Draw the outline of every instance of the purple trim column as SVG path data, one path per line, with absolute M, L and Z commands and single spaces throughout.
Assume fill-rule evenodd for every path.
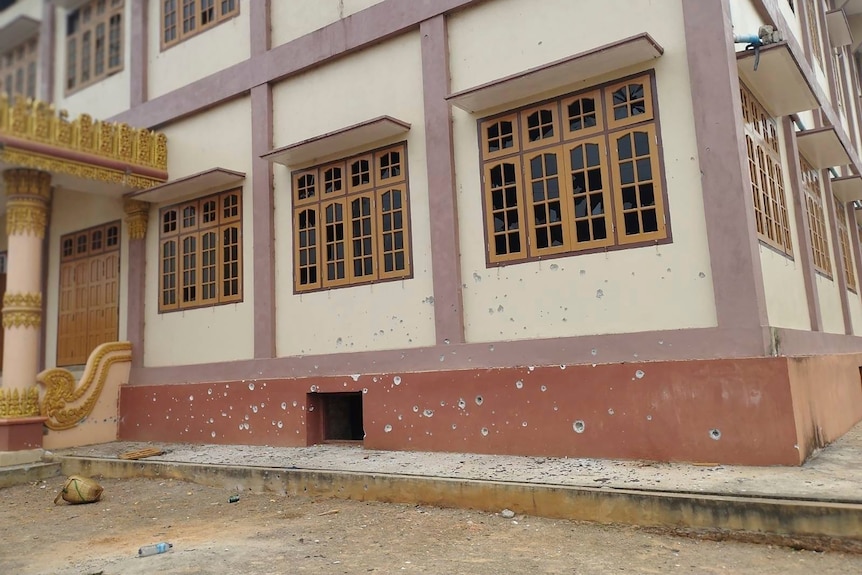
M 146 276 L 146 237 L 150 204 L 133 200 L 125 200 L 124 209 L 127 215 L 126 219 L 127 233 L 129 244 L 129 258 L 127 272 L 128 289 L 127 320 L 127 339 L 132 345 L 132 366 L 136 368 L 143 367 L 144 359 L 145 336 Z
M 426 153 L 429 202 L 436 341 L 438 345 L 465 342 L 464 331 L 454 162 L 451 108 L 445 99 L 449 91 L 449 57 L 446 15 L 439 15 L 420 24 L 424 100 Z
M 835 206 L 836 201 L 833 195 L 831 186 L 830 173 L 828 169 L 820 172 L 821 179 L 824 183 L 825 189 L 828 219 L 827 224 L 830 229 L 833 248 L 833 255 L 835 263 L 835 270 L 834 275 L 838 285 L 843 318 L 846 334 L 853 334 L 847 291 L 847 284 L 844 266 L 843 253 L 840 242 L 837 217 Z
M 274 230 L 273 207 L 273 172 L 271 163 L 259 157 L 272 149 L 273 139 L 273 115 L 271 84 L 265 83 L 251 88 L 252 144 L 252 168 L 251 172 L 253 213 L 252 217 L 253 237 L 254 347 L 254 359 L 273 358 L 276 354 Z M 263 54 L 269 50 L 271 39 L 271 19 L 270 0 L 250 2 L 251 56 Z
M 39 86 L 38 99 L 48 103 L 54 102 L 54 77 L 55 69 L 54 65 L 55 41 L 55 14 L 56 8 L 52 2 L 45 1 L 43 5 L 39 36 Z
M 807 207 L 803 190 L 798 148 L 793 121 L 788 115 L 782 118 L 785 145 L 787 154 L 788 176 L 790 184 L 790 193 L 794 206 L 796 228 L 798 232 L 797 253 L 793 255 L 798 258 L 802 270 L 810 321 L 811 331 L 822 331 L 822 319 L 816 281 L 816 274 L 811 243 L 810 228 L 807 213 Z
M 130 107 L 133 108 L 146 102 L 148 98 L 148 14 L 149 0 L 133 0 L 131 4 L 130 76 Z
M 722 328 L 743 328 L 760 329 L 768 324 L 758 241 L 756 236 L 749 178 L 741 128 L 743 121 L 739 98 L 739 83 L 736 60 L 730 40 L 733 34 L 729 0 L 682 0 L 699 163 L 702 176 L 702 190 L 718 326 Z M 766 346 L 753 352 L 760 354 L 766 352 Z

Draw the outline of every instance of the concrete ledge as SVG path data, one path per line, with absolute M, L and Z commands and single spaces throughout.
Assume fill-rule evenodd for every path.
M 6 467 L 0 468 L 0 488 L 4 488 L 27 483 L 31 483 L 60 476 L 62 472 L 60 463 L 38 463 L 31 465 L 23 465 Z
M 273 492 L 282 494 L 464 508 L 493 512 L 508 508 L 527 515 L 602 523 L 624 524 L 684 532 L 702 532 L 712 537 L 778 542 L 802 548 L 862 552 L 862 505 L 746 497 L 683 494 L 662 492 L 476 480 L 339 471 L 188 464 L 184 463 L 131 461 L 74 457 L 58 457 L 63 473 L 114 478 L 170 478 L 211 486 L 256 492 Z

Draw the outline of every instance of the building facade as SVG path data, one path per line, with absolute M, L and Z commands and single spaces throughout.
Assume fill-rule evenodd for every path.
M 47 415 L 44 389 L 34 411 L 37 372 L 54 366 L 96 383 L 107 343 L 130 342 L 132 367 L 119 389 L 119 410 L 110 422 L 121 439 L 298 446 L 327 441 L 359 442 L 370 448 L 795 465 L 862 419 L 862 310 L 860 232 L 855 206 L 862 197 L 862 144 L 858 47 L 862 39 L 862 2 L 834 0 L 543 0 L 298 0 L 284 3 L 265 0 L 19 0 L 2 3 L 0 14 L 0 113 L 0 168 L 5 169 L 7 281 L 4 310 L 3 397 L 29 397 L 29 409 L 7 410 L 6 429 L 27 416 L 37 430 Z M 38 139 L 39 113 L 59 126 L 73 117 L 73 143 Z M 39 202 L 41 233 L 16 223 L 22 202 Z M 24 311 L 37 319 L 24 326 L 12 320 Z M 114 171 L 101 178 L 75 164 Z M 22 139 L 31 142 L 27 158 L 15 152 Z M 778 31 L 754 42 L 763 25 Z M 85 139 L 94 115 L 96 140 Z

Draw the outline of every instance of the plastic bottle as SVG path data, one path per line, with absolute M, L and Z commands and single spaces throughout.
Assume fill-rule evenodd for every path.
M 148 545 L 141 547 L 138 552 L 138 557 L 144 557 L 157 554 L 165 553 L 173 547 L 171 543 L 160 542 L 160 543 Z

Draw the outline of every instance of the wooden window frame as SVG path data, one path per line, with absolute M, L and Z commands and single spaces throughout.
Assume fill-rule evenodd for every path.
M 655 92 L 655 70 L 648 70 L 477 121 L 479 140 L 486 249 L 486 265 L 490 267 L 542 259 L 672 242 L 658 109 Z M 625 235 L 625 230 L 620 175 L 617 171 L 620 161 L 615 148 L 618 135 L 633 132 L 647 132 L 649 140 L 649 158 L 652 180 L 654 204 L 640 207 L 641 212 L 656 212 L 655 228 L 638 234 Z M 553 245 L 553 239 L 560 239 L 559 234 L 541 243 L 536 227 L 546 229 L 544 221 L 551 221 L 552 213 L 545 210 L 543 223 L 536 221 L 537 202 L 532 191 L 532 170 L 530 161 L 540 154 L 556 154 L 559 178 L 557 182 L 563 200 L 559 214 L 563 222 L 562 245 Z M 632 84 L 642 84 L 644 113 L 611 122 L 609 114 L 614 90 Z M 524 120 L 537 109 L 554 109 L 556 126 L 553 137 L 529 144 Z M 572 130 L 568 109 L 571 103 L 591 99 L 594 105 L 595 125 Z M 492 149 L 488 142 L 488 128 L 502 121 L 513 121 L 515 138 L 512 147 Z M 598 162 L 587 163 L 587 147 L 582 150 L 584 166 L 573 171 L 572 154 L 578 147 L 598 145 Z M 515 165 L 518 172 L 512 185 L 499 187 L 493 175 L 504 175 L 494 171 L 505 165 Z M 584 180 L 584 189 L 574 190 L 573 176 L 576 171 L 582 178 L 598 175 L 598 186 Z M 517 188 L 516 202 L 509 206 L 511 197 L 500 197 L 500 190 Z M 518 217 L 517 228 L 505 218 L 504 213 Z M 517 237 L 516 250 L 497 254 L 498 248 L 511 249 Z M 604 236 L 595 221 L 603 221 Z M 586 213 L 579 217 L 576 211 L 586 207 Z M 585 233 L 582 225 L 586 221 L 589 226 Z M 583 118 L 583 108 L 578 117 Z
M 240 0 L 160 0 L 160 22 L 159 26 L 160 38 L 160 50 L 164 51 L 212 28 L 240 15 Z M 176 34 L 170 39 L 166 41 L 166 18 L 169 13 L 165 10 L 168 3 L 172 3 L 174 19 L 172 24 Z M 203 2 L 212 2 L 214 13 L 212 20 L 201 25 Z M 189 31 L 184 31 L 184 6 L 190 6 L 194 14 L 192 27 Z M 234 4 L 231 9 L 228 4 Z
M 851 248 L 846 210 L 846 206 L 837 197 L 833 196 L 834 206 L 836 214 L 836 222 L 838 229 L 839 241 L 841 252 L 840 256 L 842 261 L 846 284 L 846 289 L 857 294 L 857 284 L 853 261 L 850 250 Z
M 743 127 L 755 215 L 757 236 L 763 244 L 792 259 L 793 253 L 792 232 L 788 213 L 786 185 L 782 165 L 782 157 L 777 122 L 771 118 L 750 90 L 740 81 L 740 99 L 743 112 Z
M 158 312 L 163 313 L 238 303 L 243 301 L 242 205 L 242 190 L 238 188 L 228 190 L 165 207 L 159 210 L 158 299 Z M 204 297 L 204 238 L 213 232 L 216 236 L 214 260 L 207 267 L 215 266 L 215 297 Z M 188 270 L 194 274 L 194 281 L 184 285 L 184 241 L 193 239 L 195 243 L 193 253 L 194 263 Z M 216 205 L 214 219 L 204 222 L 204 206 L 214 201 Z M 184 301 L 183 294 L 184 287 L 194 288 L 194 300 Z M 225 233 L 235 229 L 237 244 L 226 242 Z M 165 270 L 166 257 L 174 260 L 173 270 Z M 236 281 L 236 292 L 227 289 L 224 283 Z M 167 256 L 164 248 L 171 243 L 174 247 L 173 255 Z M 236 257 L 226 258 L 226 249 L 236 250 Z M 235 267 L 236 277 L 227 274 Z M 193 212 L 193 221 L 189 216 Z M 166 279 L 170 285 L 166 286 Z
M 88 275 L 93 264 L 100 256 L 117 255 L 117 291 L 115 297 L 119 300 L 120 292 L 119 284 L 121 244 L 121 221 L 114 221 L 62 235 L 59 242 L 60 264 L 60 280 L 58 309 L 57 366 L 84 365 L 88 357 L 77 357 L 69 359 L 69 350 L 63 350 L 63 342 L 67 336 L 63 334 L 63 327 L 66 321 L 62 307 L 63 291 L 63 278 L 67 265 L 76 266 L 72 273 L 77 273 L 84 269 Z M 94 334 L 87 329 L 84 336 L 90 354 L 99 343 L 108 343 L 108 341 L 100 341 L 93 346 L 89 343 Z M 119 336 L 119 301 L 117 301 L 116 325 L 113 330 L 114 340 Z M 108 244 L 108 238 L 111 231 L 116 239 L 113 243 Z
M 813 61 L 819 65 L 821 71 L 826 73 L 824 49 L 822 39 L 819 12 L 816 2 L 821 0 L 805 0 L 806 4 L 805 8 L 806 19 L 806 23 L 813 54 Z
M 822 194 L 822 190 L 819 172 L 815 169 L 800 155 L 799 160 L 802 183 L 803 199 L 806 209 L 806 213 L 809 225 L 809 232 L 814 266 L 816 271 L 831 279 L 832 273 L 832 267 L 827 236 L 828 229 L 826 225 Z
M 69 95 L 95 84 L 106 78 L 123 70 L 125 58 L 125 0 L 91 0 L 66 14 L 66 56 L 64 94 Z M 97 40 L 100 29 L 103 45 L 101 49 L 102 60 L 99 68 Z M 112 64 L 112 48 L 116 43 L 118 55 L 116 63 Z M 87 79 L 82 79 L 85 68 L 89 75 Z M 119 22 L 114 36 L 113 22 Z M 86 38 L 88 49 L 84 50 L 84 43 Z M 77 23 L 72 31 L 72 20 Z
M 294 185 L 291 194 L 294 199 L 293 212 L 293 249 L 294 293 L 299 294 L 345 287 L 409 279 L 413 277 L 408 166 L 408 150 L 406 141 L 394 144 L 328 163 L 296 171 L 290 178 Z M 404 269 L 385 270 L 386 255 L 394 251 L 385 249 L 386 234 L 401 234 L 403 241 Z M 361 214 L 360 219 L 368 224 L 368 234 L 356 237 L 352 209 L 354 202 L 367 200 L 371 213 Z M 306 197 L 297 202 L 298 195 L 297 186 L 303 174 L 316 174 L 317 189 L 313 198 Z M 327 226 L 335 223 L 328 221 L 328 208 L 342 207 L 341 240 L 331 237 Z M 341 190 L 326 193 L 326 171 L 338 167 L 342 170 Z M 356 161 L 369 161 L 368 182 L 353 183 L 351 168 Z M 383 208 L 383 195 L 396 191 L 402 195 L 401 208 L 397 209 L 393 205 L 387 213 Z M 386 171 L 382 161 L 394 152 L 399 154 L 400 169 L 397 174 Z M 370 272 L 357 274 L 354 267 L 356 257 L 369 257 L 372 263 Z M 402 211 L 400 228 L 386 229 L 386 215 Z M 314 225 L 300 228 L 301 215 L 309 210 L 313 211 L 316 217 Z M 330 263 L 344 263 L 344 276 L 329 278 Z M 342 242 L 342 259 L 331 257 L 328 247 Z M 301 232 L 313 229 L 316 242 L 302 243 Z M 358 254 L 354 241 L 365 239 L 370 252 Z M 313 264 L 305 251 L 312 247 L 316 256 Z M 307 273 L 311 268 L 315 274 Z
M 12 102 L 17 94 L 34 100 L 37 96 L 38 52 L 38 36 L 35 36 L 0 54 L 0 91 L 4 91 Z

